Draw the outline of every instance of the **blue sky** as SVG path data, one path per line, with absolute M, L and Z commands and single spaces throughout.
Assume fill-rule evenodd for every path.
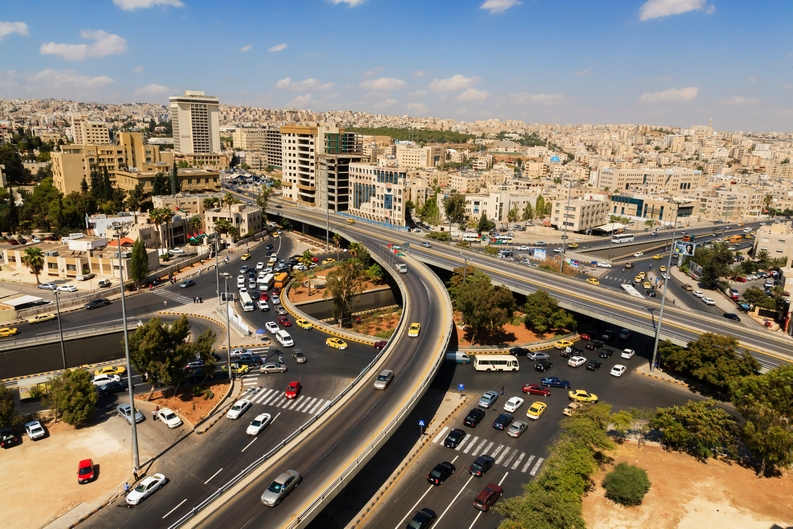
M 705 124 L 712 116 L 716 130 L 793 131 L 793 33 L 789 27 L 793 6 L 789 0 L 748 2 L 733 0 L 455 0 L 313 0 L 220 2 L 201 0 L 38 1 L 35 9 L 21 2 L 9 3 L 0 14 L 0 98 L 66 98 L 81 101 L 167 103 L 167 98 L 189 88 L 220 97 L 222 103 L 321 110 L 355 110 L 396 115 L 433 116 L 469 121 L 494 118 L 546 123 L 641 123 L 676 126 Z

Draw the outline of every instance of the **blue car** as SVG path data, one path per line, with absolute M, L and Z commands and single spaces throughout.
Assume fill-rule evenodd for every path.
M 560 379 L 559 377 L 543 377 L 541 381 L 542 386 L 562 388 L 570 388 L 570 384 L 569 381 Z

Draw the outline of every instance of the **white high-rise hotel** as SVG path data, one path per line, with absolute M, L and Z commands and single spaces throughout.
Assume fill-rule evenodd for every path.
M 219 101 L 217 97 L 205 95 L 203 91 L 185 91 L 183 96 L 173 96 L 169 98 L 173 129 L 174 150 L 179 153 L 187 154 L 198 153 L 219 153 L 221 149 L 219 133 Z

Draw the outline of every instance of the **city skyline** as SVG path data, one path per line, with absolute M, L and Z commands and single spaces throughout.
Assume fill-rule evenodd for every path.
M 0 46 L 5 58 L 0 74 L 0 99 L 59 98 L 101 103 L 148 102 L 167 105 L 168 97 L 189 90 L 202 90 L 229 105 L 309 109 L 314 111 L 349 110 L 394 115 L 429 116 L 465 121 L 496 118 L 548 123 L 645 123 L 684 127 L 706 124 L 712 116 L 717 130 L 789 131 L 793 110 L 793 48 L 783 25 L 793 8 L 768 5 L 750 10 L 735 1 L 663 0 L 597 3 L 573 2 L 562 11 L 553 3 L 510 0 L 480 0 L 462 3 L 389 2 L 382 0 L 346 0 L 240 3 L 232 13 L 205 2 L 186 0 L 105 0 L 100 4 L 50 4 L 38 11 L 48 16 L 33 18 L 23 5 L 8 6 L 0 21 Z M 240 27 L 255 19 L 257 27 Z

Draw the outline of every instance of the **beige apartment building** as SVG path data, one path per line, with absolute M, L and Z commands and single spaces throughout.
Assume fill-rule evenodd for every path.
M 205 95 L 203 91 L 187 91 L 181 96 L 171 96 L 169 100 L 172 122 L 174 146 L 175 151 L 183 154 L 200 153 L 207 154 L 221 152 L 221 147 L 219 133 L 219 101 L 217 97 Z
M 406 226 L 405 204 L 408 199 L 408 169 L 404 167 L 377 165 L 369 163 L 350 163 L 349 170 L 351 192 L 348 213 L 357 217 L 394 226 Z
M 402 144 L 396 145 L 396 158 L 397 162 L 400 167 L 415 168 L 426 168 L 437 167 L 445 163 L 446 157 L 446 149 L 442 146 L 430 146 L 420 147 Z
M 98 145 L 110 144 L 110 132 L 106 123 L 98 121 L 92 121 L 85 119 L 81 114 L 74 114 L 70 117 L 72 118 L 71 134 L 73 139 L 73 143 L 81 145 L 87 144 Z
M 153 190 L 153 183 L 156 176 L 162 173 L 169 179 L 172 168 L 164 164 L 144 164 L 141 169 L 131 168 L 115 172 L 116 187 L 129 191 L 133 190 L 139 183 L 143 184 L 143 189 L 146 194 L 151 194 Z M 220 178 L 220 172 L 201 169 L 185 168 L 178 168 L 177 173 L 181 186 L 181 193 L 199 193 L 216 192 L 221 189 Z
M 460 193 L 473 193 L 478 192 L 481 187 L 485 185 L 486 181 L 485 175 L 481 173 L 464 173 L 460 171 L 457 172 L 449 173 L 449 187 Z
M 756 217 L 762 213 L 762 202 L 765 194 L 753 188 L 737 188 L 733 189 L 721 188 L 709 189 L 697 188 L 692 194 L 692 198 L 700 203 L 695 213 L 702 219 L 710 221 L 720 220 L 725 221 L 732 221 L 750 217 Z
M 702 184 L 702 171 L 685 168 L 653 169 L 646 168 L 630 169 L 598 168 L 595 177 L 594 187 L 601 189 L 606 189 L 613 192 L 644 187 L 650 191 L 675 193 L 682 192 L 687 192 Z
M 786 258 L 789 265 L 793 256 L 793 228 L 789 222 L 783 223 L 772 223 L 758 228 L 754 242 L 753 253 L 755 256 L 761 251 L 767 251 L 771 258 L 778 258 L 782 257 Z
M 195 216 L 203 216 L 204 210 L 204 199 L 218 199 L 220 204 L 222 204 L 226 193 L 220 192 L 208 193 L 190 194 L 180 193 L 174 196 L 168 195 L 160 195 L 152 197 L 153 207 L 158 209 L 165 208 L 177 212 L 181 212 L 188 217 Z
M 609 216 L 609 203 L 604 201 L 588 201 L 573 199 L 569 201 L 565 200 L 554 200 L 551 212 L 550 223 L 555 226 L 560 230 L 566 229 L 570 231 L 581 232 L 600 226 L 608 222 Z
M 269 164 L 281 169 L 282 158 L 281 135 L 280 127 L 273 125 L 269 125 L 259 128 L 236 128 L 233 135 L 235 150 L 252 151 L 256 153 L 256 161 L 252 163 L 246 158 L 246 162 L 253 168 L 254 165 L 261 166 L 261 170 Z
M 250 232 L 257 233 L 261 231 L 263 226 L 263 218 L 262 211 L 260 207 L 242 203 L 229 206 L 223 206 L 213 209 L 205 210 L 203 214 L 204 218 L 205 232 L 209 234 L 215 233 L 215 222 L 219 220 L 226 220 L 237 228 L 239 238 Z

